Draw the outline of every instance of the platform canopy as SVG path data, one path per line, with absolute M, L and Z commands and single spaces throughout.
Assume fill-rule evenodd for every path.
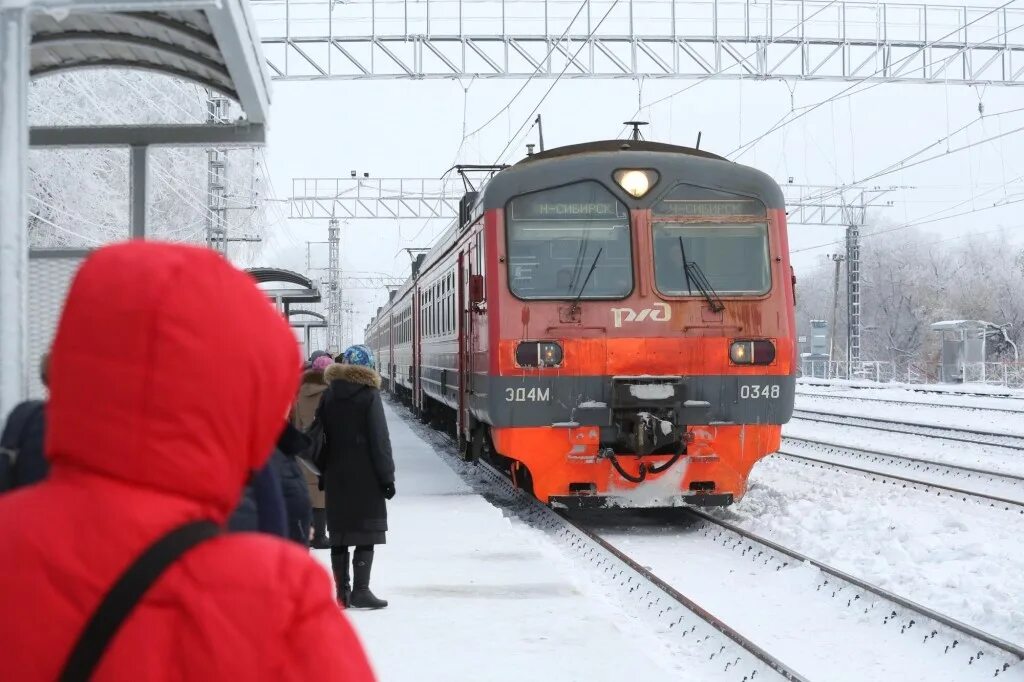
M 145 237 L 147 149 L 152 145 L 250 145 L 264 142 L 269 108 L 269 82 L 250 10 L 245 0 L 0 0 L 0 178 L 0 324 L 0 416 L 27 393 L 27 331 L 28 249 L 26 197 L 28 146 L 38 147 L 94 146 L 131 148 L 131 237 Z M 238 102 L 243 118 L 231 124 L 51 127 L 29 129 L 27 118 L 29 77 L 88 68 L 120 68 L 139 69 L 177 77 L 216 91 Z
M 239 102 L 249 123 L 265 124 L 269 104 L 267 76 L 263 68 L 253 22 L 246 4 L 240 0 L 187 0 L 163 2 L 156 0 L 33 0 L 29 3 L 31 43 L 30 74 L 34 76 L 81 68 L 122 67 L 148 70 L 178 77 L 212 89 Z

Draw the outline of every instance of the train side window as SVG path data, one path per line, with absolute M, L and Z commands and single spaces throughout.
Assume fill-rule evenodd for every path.
M 486 259 L 484 253 L 484 247 L 483 232 L 481 232 L 476 235 L 476 247 L 475 270 L 474 274 L 484 277 L 485 273 L 485 267 Z M 484 288 L 484 299 L 486 299 L 486 282 Z

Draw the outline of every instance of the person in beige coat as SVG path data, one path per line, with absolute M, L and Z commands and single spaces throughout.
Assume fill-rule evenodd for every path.
M 307 431 L 312 424 L 322 395 L 327 388 L 324 376 L 323 369 L 331 363 L 330 357 L 325 355 L 314 359 L 312 368 L 303 373 L 293 414 L 293 424 L 302 431 Z M 315 549 L 324 549 L 330 546 L 327 536 L 325 493 L 319 488 L 317 475 L 304 466 L 303 470 L 308 486 L 313 512 L 313 535 L 311 546 Z

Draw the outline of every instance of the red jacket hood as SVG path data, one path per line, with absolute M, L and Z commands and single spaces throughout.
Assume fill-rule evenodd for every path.
M 56 476 L 80 470 L 191 499 L 209 506 L 224 519 L 236 505 L 248 476 L 266 461 L 282 428 L 285 414 L 297 387 L 298 344 L 289 327 L 249 277 L 211 250 L 175 245 L 137 242 L 103 248 L 87 258 L 72 284 L 52 348 L 46 450 Z

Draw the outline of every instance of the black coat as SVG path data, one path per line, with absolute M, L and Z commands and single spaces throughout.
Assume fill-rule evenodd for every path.
M 48 472 L 49 466 L 43 452 L 45 432 L 45 404 L 41 401 L 26 401 L 17 405 L 10 414 L 0 436 L 0 491 L 17 488 L 37 482 L 45 478 Z
M 288 523 L 282 486 L 275 467 L 268 461 L 263 467 L 255 472 L 250 483 L 245 488 L 240 502 L 228 521 L 228 530 L 235 532 L 261 532 L 281 537 L 288 538 Z
M 245 488 L 239 505 L 229 519 L 228 528 L 233 531 L 258 531 L 286 537 L 307 547 L 309 530 L 312 522 L 312 512 L 306 482 L 295 456 L 306 453 L 312 443 L 309 438 L 288 422 L 279 437 L 275 448 L 265 466 L 256 472 L 250 484 Z
M 317 410 L 316 421 L 323 425 L 325 444 L 319 459 L 326 496 L 326 513 L 333 544 L 345 544 L 346 534 L 357 537 L 387 530 L 387 511 L 382 486 L 394 483 L 395 470 L 380 391 L 380 376 L 371 368 L 355 365 L 334 364 L 325 369 L 325 378 L 329 386 Z
M 297 456 L 308 450 L 311 443 L 309 438 L 289 423 L 279 438 L 277 447 L 271 457 L 270 464 L 275 470 L 280 481 L 286 509 L 288 525 L 288 537 L 304 546 L 308 545 L 310 528 L 312 523 L 312 510 L 307 483 L 302 470 L 302 466 L 297 460 Z

